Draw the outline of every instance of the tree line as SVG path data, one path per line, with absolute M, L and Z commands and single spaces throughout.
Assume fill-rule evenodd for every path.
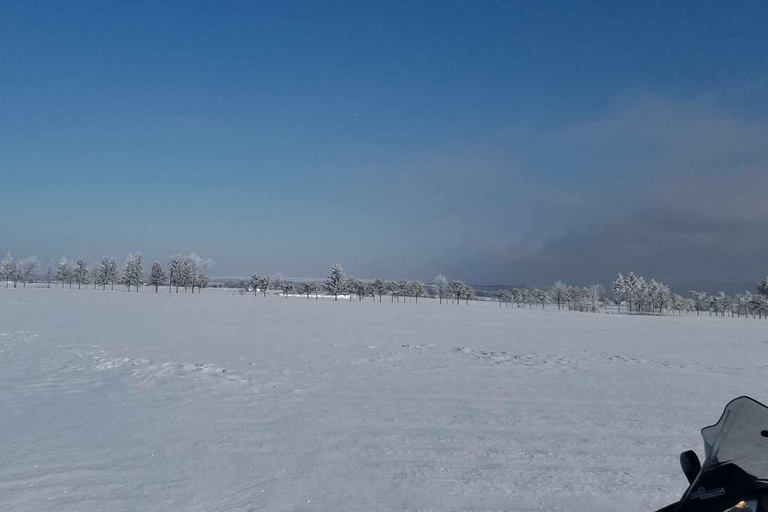
M 321 292 L 338 300 L 339 296 L 348 295 L 350 302 L 355 296 L 360 301 L 369 298 L 382 302 L 382 296 L 390 296 L 392 302 L 408 301 L 418 303 L 418 298 L 429 296 L 429 287 L 419 280 L 386 280 L 379 278 L 369 282 L 355 277 L 345 275 L 342 265 L 335 263 L 322 283 L 310 280 L 299 283 L 285 282 L 279 274 L 270 277 L 262 276 L 257 273 L 252 274 L 248 283 L 242 283 L 242 288 L 252 292 L 257 296 L 260 291 L 264 297 L 268 289 L 281 290 L 286 297 L 291 294 L 304 295 L 308 300 L 313 294 L 316 300 Z M 467 305 L 469 300 L 476 298 L 474 288 L 458 280 L 449 282 L 444 276 L 438 275 L 433 286 L 434 292 L 441 302 L 445 299 L 449 298 L 458 304 L 462 299 Z
M 132 253 L 128 254 L 121 268 L 115 257 L 105 257 L 98 263 L 90 266 L 82 256 L 72 262 L 64 256 L 56 265 L 50 264 L 44 274 L 38 276 L 39 262 L 35 255 L 16 261 L 9 251 L 0 263 L 0 282 L 5 281 L 7 288 L 11 282 L 15 289 L 20 281 L 24 287 L 29 282 L 38 279 L 46 283 L 50 289 L 52 283 L 72 289 L 74 284 L 79 289 L 93 285 L 94 289 L 101 286 L 104 291 L 108 285 L 112 290 L 116 284 L 126 286 L 129 291 L 145 285 L 154 286 L 156 291 L 167 284 L 171 293 L 174 288 L 178 294 L 180 288 L 193 293 L 197 287 L 198 292 L 210 285 L 209 271 L 215 263 L 209 258 L 204 258 L 194 253 L 187 255 L 177 254 L 170 258 L 167 273 L 158 260 L 151 265 L 149 276 L 145 279 L 143 260 L 141 253 Z
M 713 294 L 693 290 L 689 292 L 692 298 L 686 298 L 672 291 L 669 286 L 655 279 L 647 279 L 630 272 L 625 275 L 619 272 L 609 291 L 598 284 L 584 287 L 567 285 L 559 280 L 548 289 L 522 287 L 498 291 L 495 296 L 500 306 L 513 304 L 519 307 L 545 307 L 551 304 L 558 308 L 587 312 L 597 312 L 616 307 L 621 314 L 622 308 L 631 313 L 649 314 L 707 312 L 712 315 L 739 317 L 768 318 L 768 276 L 757 284 L 755 293 L 748 291 L 730 295 L 722 291 Z M 106 257 L 90 266 L 82 256 L 73 261 L 63 258 L 56 264 L 50 263 L 45 272 L 39 275 L 40 263 L 35 255 L 17 260 L 8 252 L 0 263 L 0 282 L 5 281 L 7 287 L 39 280 L 51 287 L 52 283 L 65 286 L 114 288 L 115 284 L 125 286 L 131 291 L 142 286 L 154 286 L 156 294 L 161 287 L 168 286 L 169 293 L 190 290 L 194 293 L 210 286 L 209 272 L 215 264 L 213 260 L 195 254 L 170 256 L 166 271 L 158 260 L 153 263 L 146 279 L 141 252 L 129 253 L 121 267 L 115 257 Z M 293 294 L 318 298 L 320 293 L 337 298 L 342 295 L 381 302 L 383 296 L 389 296 L 392 302 L 417 302 L 422 297 L 434 297 L 441 303 L 467 304 L 478 297 L 473 287 L 459 280 L 450 280 L 438 274 L 430 285 L 417 280 L 387 280 L 379 278 L 369 281 L 346 275 L 342 266 L 336 262 L 323 282 L 305 281 L 298 283 L 287 281 L 279 274 L 264 277 L 255 272 L 248 280 L 237 283 L 242 290 L 266 296 L 267 290 L 278 290 L 286 297 Z
M 544 308 L 549 304 L 556 305 L 558 309 L 565 309 L 586 312 L 607 311 L 612 308 L 616 308 L 620 314 L 623 306 L 626 312 L 640 314 L 662 314 L 671 312 L 678 314 L 707 311 L 712 315 L 739 317 L 768 318 L 768 276 L 757 285 L 757 294 L 747 291 L 737 294 L 729 295 L 722 291 L 713 294 L 693 290 L 689 292 L 692 298 L 687 298 L 673 292 L 669 286 L 655 279 L 646 279 L 630 271 L 626 276 L 620 272 L 609 290 L 598 284 L 584 287 L 570 286 L 558 280 L 549 290 L 534 288 L 516 288 L 498 291 L 495 296 L 500 306 L 514 304 L 518 307 L 539 307 Z

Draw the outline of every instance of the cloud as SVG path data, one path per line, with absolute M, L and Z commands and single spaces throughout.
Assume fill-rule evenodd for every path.
M 479 254 L 452 261 L 455 269 L 468 269 L 483 265 L 475 280 L 543 284 L 558 278 L 580 283 L 605 282 L 617 272 L 631 270 L 673 282 L 697 282 L 721 280 L 752 281 L 768 272 L 768 123 L 764 113 L 730 106 L 734 95 L 728 91 L 691 98 L 636 93 L 622 98 L 600 117 L 553 127 L 517 126 L 493 139 L 494 151 L 506 154 L 518 172 L 527 176 L 518 183 L 531 202 L 530 218 L 522 236 L 506 236 L 502 231 L 494 241 L 487 235 L 467 234 L 459 245 L 465 254 Z M 766 92 L 753 88 L 739 92 L 753 94 Z

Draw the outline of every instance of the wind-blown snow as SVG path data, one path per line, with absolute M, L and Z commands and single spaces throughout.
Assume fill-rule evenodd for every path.
M 49 510 L 482 511 L 648 511 L 675 499 L 686 485 L 677 463 L 678 452 L 691 447 L 701 453 L 698 428 L 716 421 L 725 402 L 741 393 L 768 400 L 768 322 L 703 316 L 644 317 L 533 310 L 479 303 L 441 306 L 429 299 L 410 304 L 261 297 L 209 290 L 198 295 L 0 288 L 0 500 L 3 510 Z

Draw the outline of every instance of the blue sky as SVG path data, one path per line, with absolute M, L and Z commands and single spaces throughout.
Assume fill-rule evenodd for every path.
M 673 282 L 750 281 L 768 273 L 767 128 L 768 3 L 760 2 L 186 2 L 4 2 L 0 9 L 0 171 L 4 187 L 0 210 L 0 250 L 49 258 L 82 254 L 91 259 L 139 250 L 150 260 L 192 250 L 215 258 L 219 275 L 281 272 L 293 276 L 321 276 L 337 260 L 356 276 L 427 279 L 439 272 L 476 283 L 545 284 L 557 278 L 577 283 L 606 282 L 615 272 L 631 270 Z

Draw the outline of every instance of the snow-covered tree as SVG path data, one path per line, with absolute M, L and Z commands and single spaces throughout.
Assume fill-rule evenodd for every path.
M 53 272 L 52 268 L 53 264 L 53 260 L 52 259 L 47 267 L 47 268 L 45 276 L 47 286 L 50 290 L 50 285 L 53 278 Z
M 73 276 L 74 282 L 78 285 L 78 289 L 80 289 L 82 284 L 83 284 L 87 281 L 88 273 L 87 263 L 81 255 L 76 260 L 75 265 L 73 271 Z
M 417 280 L 410 282 L 409 288 L 410 295 L 415 298 L 415 302 L 418 303 L 418 297 L 426 295 L 426 289 L 425 284 Z
M 303 293 L 307 293 L 307 297 L 309 300 L 309 295 L 314 294 L 317 301 L 318 297 L 318 294 L 320 290 L 320 285 L 313 281 L 309 281 L 302 283 Z
M 134 274 L 135 265 L 134 260 L 135 256 L 131 253 L 129 253 L 124 264 L 122 276 L 123 284 L 127 286 L 129 292 L 130 291 L 132 287 L 136 278 Z
M 748 291 L 746 291 L 742 294 L 738 294 L 735 296 L 737 307 L 737 315 L 739 318 L 743 312 L 744 317 L 748 319 L 748 314 L 751 303 L 753 299 L 753 295 Z
M 617 303 L 619 306 L 619 312 L 621 312 L 620 308 L 621 300 L 625 295 L 627 291 L 627 279 L 620 272 L 617 277 L 612 284 L 612 290 L 618 300 Z
M 295 288 L 293 284 L 288 282 L 283 282 L 281 285 L 281 291 L 286 299 L 287 297 L 288 299 L 288 295 L 292 294 L 295 292 Z
M 154 285 L 156 289 L 156 294 L 159 290 L 159 286 L 166 284 L 167 277 L 160 264 L 156 259 L 151 268 L 148 284 Z
M 251 288 L 253 291 L 253 295 L 255 298 L 258 293 L 259 289 L 259 279 L 261 279 L 261 277 L 255 271 L 251 276 L 251 280 L 250 282 Z
M 102 285 L 102 289 L 105 289 L 107 284 L 111 284 L 111 289 L 114 289 L 114 285 L 119 279 L 119 267 L 116 259 L 104 256 L 98 266 L 98 283 Z
M 0 264 L 0 279 L 6 281 L 6 289 L 9 285 L 9 282 L 16 279 L 17 269 L 16 263 L 10 252 L 7 252 L 5 256 Z
M 348 293 L 350 302 L 352 299 L 353 295 L 357 295 L 360 301 L 362 301 L 363 295 L 365 292 L 364 285 L 363 281 L 355 277 L 348 277 L 345 281 L 345 285 L 344 289 L 346 293 Z
M 451 297 L 456 299 L 458 305 L 461 299 L 461 296 L 464 285 L 462 281 L 458 280 L 454 280 L 450 282 L 448 287 L 448 291 Z
M 269 282 L 271 289 L 276 290 L 281 290 L 284 283 L 284 278 L 282 274 L 278 272 L 271 274 Z
M 439 299 L 439 304 L 442 304 L 442 300 L 449 292 L 449 284 L 447 279 L 443 274 L 438 274 L 434 279 L 434 283 L 435 289 Z
M 550 300 L 551 296 L 546 290 L 536 289 L 534 291 L 534 295 L 538 303 L 541 304 L 542 309 L 545 309 L 546 305 Z
M 38 267 L 39 263 L 37 257 L 34 255 L 23 259 L 19 261 L 18 266 L 18 274 L 25 288 L 26 283 L 31 281 Z
M 343 294 L 345 286 L 345 277 L 343 268 L 339 263 L 335 263 L 329 273 L 323 285 L 324 288 L 329 295 L 333 295 L 336 301 L 338 299 L 338 295 Z
M 397 280 L 397 285 L 398 297 L 401 296 L 403 297 L 403 303 L 405 303 L 407 297 L 409 292 L 409 286 L 408 281 L 404 279 Z
M 716 313 L 721 314 L 719 315 L 724 317 L 729 307 L 729 299 L 724 291 L 719 291 L 714 297 L 714 304 Z
M 105 256 L 100 262 L 98 268 L 98 281 L 102 286 L 103 291 L 106 287 L 106 285 L 110 283 L 110 259 Z
M 313 286 L 312 286 L 314 283 L 310 281 L 306 281 L 301 283 L 298 285 L 298 292 L 303 295 L 305 295 L 308 300 L 313 292 Z
M 183 256 L 181 262 L 180 281 L 186 294 L 192 282 L 193 270 L 191 262 L 188 256 Z
M 551 292 L 551 296 L 557 304 L 559 311 L 563 305 L 561 304 L 565 301 L 565 297 L 568 287 L 568 286 L 560 281 L 556 281 L 552 287 Z
M 270 285 L 270 278 L 265 276 L 260 276 L 258 282 L 258 287 L 262 292 L 264 297 L 266 297 L 266 294 L 268 289 Z
M 380 278 L 374 280 L 372 286 L 373 292 L 379 296 L 379 302 L 381 302 L 383 295 L 388 293 L 388 289 L 386 283 L 386 281 Z
M 528 288 L 524 288 L 522 291 L 522 298 L 524 305 L 528 305 L 529 308 L 531 308 L 534 301 L 535 301 L 534 297 L 533 290 L 532 290 Z
M 375 303 L 375 293 L 372 284 L 366 282 L 360 279 L 355 279 L 354 286 L 354 292 L 357 296 L 360 302 L 361 301 L 369 296 L 373 297 Z
M 376 294 L 374 289 L 372 283 L 362 282 L 359 290 L 358 290 L 363 299 L 369 296 L 372 298 L 373 302 L 375 302 L 375 296 Z
M 391 281 L 389 280 L 385 282 L 386 289 L 391 298 L 391 302 L 394 303 L 396 297 L 398 297 L 398 303 L 399 301 L 399 289 L 397 281 Z
M 119 272 L 119 268 L 118 263 L 116 258 L 113 257 L 109 258 L 107 279 L 111 286 L 112 291 L 114 288 L 114 284 L 117 283 L 120 277 Z
M 635 275 L 634 272 L 629 272 L 626 277 L 624 277 L 623 291 L 620 293 L 626 294 L 629 305 L 629 310 L 631 313 L 633 306 L 633 301 L 636 302 L 639 297 L 643 292 L 645 288 L 645 283 L 643 278 Z
M 131 286 L 135 286 L 138 293 L 139 286 L 143 284 L 144 277 L 143 270 L 143 264 L 142 255 L 139 253 L 130 253 L 126 259 L 123 276 L 124 283 L 130 292 Z
M 699 304 L 702 302 L 707 302 L 708 293 L 691 290 L 689 293 L 693 296 L 695 300 L 695 304 L 696 314 L 699 315 Z
M 599 303 L 603 295 L 604 291 L 602 286 L 598 284 L 595 284 L 588 287 L 586 291 L 586 296 L 588 308 L 591 312 L 597 312 L 599 308 Z
M 767 277 L 761 281 L 757 286 L 757 290 L 759 294 L 765 297 L 768 297 L 768 277 Z
M 136 288 L 137 293 L 139 286 L 143 285 L 144 278 L 143 261 L 141 253 L 136 253 L 134 257 L 135 272 L 134 270 L 135 280 L 134 284 Z
M 185 258 L 180 254 L 171 256 L 170 260 L 169 269 L 170 285 L 175 287 L 177 294 L 179 291 L 179 287 L 185 287 Z
M 94 284 L 94 291 L 98 285 L 102 285 L 101 274 L 101 264 L 97 265 L 94 265 L 90 268 L 89 273 L 89 282 Z
M 196 285 L 200 291 L 200 285 L 202 281 L 206 280 L 208 271 L 213 267 L 214 261 L 209 258 L 204 258 L 192 252 L 186 259 L 187 263 L 187 273 L 190 285 L 193 293 Z
M 512 288 L 514 289 L 510 290 L 510 294 L 515 305 L 519 308 L 522 300 L 522 290 L 518 288 Z
M 462 284 L 460 292 L 460 297 L 464 298 L 466 306 L 470 300 L 474 300 L 476 297 L 475 291 L 473 287 L 467 284 Z
M 70 289 L 71 287 L 71 270 L 69 261 L 63 257 L 59 262 L 57 268 L 57 279 L 61 284 L 63 290 L 65 283 L 70 283 Z
M 652 278 L 645 289 L 647 293 L 647 299 L 651 310 L 658 309 L 661 314 L 671 301 L 672 295 L 669 287 L 658 281 Z
M 179 288 L 182 287 L 186 293 L 196 277 L 196 270 L 194 267 L 194 262 L 188 256 L 177 254 L 171 257 L 169 265 L 169 275 L 170 287 L 175 287 L 177 293 L 179 292 Z

